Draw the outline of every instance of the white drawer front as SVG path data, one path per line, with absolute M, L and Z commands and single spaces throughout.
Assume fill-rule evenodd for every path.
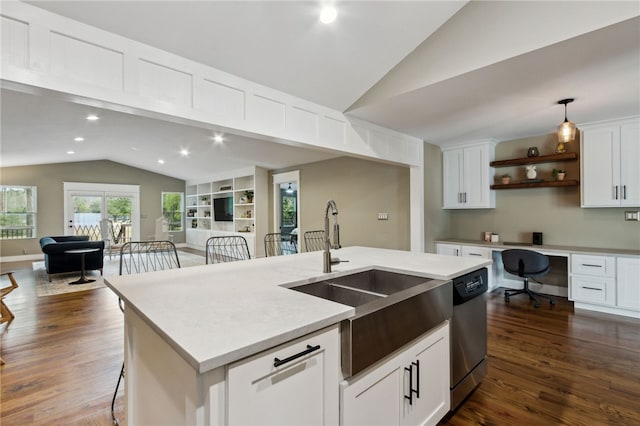
M 492 250 L 488 248 L 477 247 L 473 246 L 462 246 L 461 248 L 462 256 L 477 257 L 491 259 L 492 257 Z
M 572 300 L 580 302 L 591 303 L 603 305 L 614 305 L 616 300 L 615 293 L 615 279 L 603 277 L 581 276 L 577 276 L 573 275 L 571 283 L 571 291 Z
M 598 276 L 615 277 L 615 257 L 611 256 L 601 256 L 585 255 L 571 254 L 571 272 L 574 274 L 580 274 Z

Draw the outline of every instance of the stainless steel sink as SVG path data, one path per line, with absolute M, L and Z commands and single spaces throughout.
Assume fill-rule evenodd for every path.
M 345 378 L 354 375 L 413 340 L 452 316 L 452 281 L 438 280 L 375 269 L 337 277 L 314 283 L 296 286 L 290 289 L 355 307 L 355 315 L 341 323 L 342 368 Z

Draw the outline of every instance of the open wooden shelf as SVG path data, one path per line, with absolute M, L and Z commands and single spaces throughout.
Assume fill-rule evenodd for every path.
M 504 184 L 497 184 L 491 185 L 491 189 L 520 189 L 524 188 L 547 187 L 568 187 L 579 186 L 579 181 L 575 180 L 569 180 L 557 181 L 553 181 L 531 182 L 527 182 Z
M 510 159 L 504 160 L 492 161 L 490 164 L 491 167 L 500 167 L 545 163 L 549 162 L 568 161 L 575 161 L 579 158 L 576 152 L 566 152 L 566 153 L 546 155 L 534 157 L 529 157 Z

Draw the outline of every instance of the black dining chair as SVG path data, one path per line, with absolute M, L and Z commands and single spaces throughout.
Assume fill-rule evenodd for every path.
M 120 249 L 120 254 L 119 275 L 125 275 L 138 274 L 147 272 L 176 269 L 181 267 L 177 250 L 173 242 L 163 240 L 159 241 L 153 240 L 148 241 L 137 241 L 124 243 Z M 125 364 L 123 362 L 111 403 L 111 411 L 112 421 L 115 426 L 121 425 L 115 414 L 115 405 L 120 384 L 125 377 Z M 118 297 L 118 304 L 120 309 L 124 314 L 124 303 L 122 299 Z
M 247 242 L 243 236 L 215 236 L 208 239 L 205 246 L 206 256 L 206 264 L 230 262 L 242 260 L 246 260 L 251 258 Z
M 528 294 L 530 301 L 534 300 L 534 307 L 539 308 L 540 304 L 537 297 L 548 298 L 551 305 L 555 305 L 555 301 L 552 297 L 533 291 L 529 288 L 529 278 L 535 279 L 548 274 L 551 269 L 549 258 L 545 255 L 535 251 L 518 249 L 510 249 L 502 251 L 502 259 L 505 271 L 518 276 L 524 278 L 524 285 L 523 289 L 506 289 L 504 295 L 505 301 L 509 302 L 511 296 L 519 294 Z
M 324 250 L 325 239 L 324 234 L 324 230 L 315 230 L 313 231 L 306 231 L 304 234 L 305 252 L 315 251 L 319 251 Z

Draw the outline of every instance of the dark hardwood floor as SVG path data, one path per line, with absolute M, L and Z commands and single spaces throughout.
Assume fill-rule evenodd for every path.
M 553 309 L 546 304 L 535 310 L 523 296 L 512 297 L 510 304 L 505 304 L 500 291 L 496 290 L 488 296 L 488 341 L 489 373 L 485 380 L 458 410 L 440 423 L 452 425 L 640 425 L 640 321 L 573 311 L 573 303 L 561 298 Z M 17 318 L 8 327 L 1 325 L 1 354 L 6 364 L 1 367 L 0 425 L 109 425 L 111 399 L 123 357 L 123 319 L 114 294 L 107 288 L 55 296 L 37 297 L 31 262 L 0 264 L 0 271 L 14 271 L 20 287 L 4 299 Z M 121 418 L 123 409 L 121 399 L 118 405 Z

